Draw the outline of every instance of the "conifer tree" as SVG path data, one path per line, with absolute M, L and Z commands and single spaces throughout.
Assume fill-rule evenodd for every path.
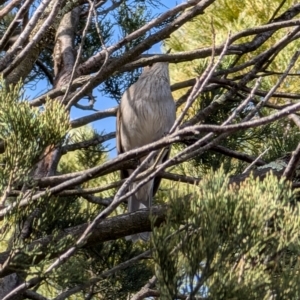
M 299 71 L 300 4 L 290 0 L 255 1 L 213 0 L 194 0 L 172 5 L 158 0 L 67 1 L 57 0 L 34 1 L 30 0 L 18 1 L 0 1 L 0 164 L 0 299 L 31 299 L 35 300 L 90 299 L 299 299 L 299 176 Z M 104 131 L 94 128 L 92 122 L 116 116 L 119 101 L 124 91 L 138 79 L 142 68 L 160 62 L 169 62 L 172 91 L 177 105 L 177 120 L 173 130 L 158 141 L 112 158 L 108 153 L 114 145 L 115 130 L 107 126 Z M 138 179 L 143 185 L 154 177 L 159 175 L 163 180 L 151 209 L 128 213 L 126 203 L 128 196 L 127 185 Z M 164 162 L 142 170 L 136 160 L 153 153 L 157 155 L 167 146 L 173 147 L 170 158 Z M 131 243 L 125 236 L 147 231 L 152 231 L 150 242 Z M 138 170 L 126 180 L 120 180 L 119 171 L 126 169 Z M 158 42 L 163 46 L 163 54 L 149 54 L 148 50 Z M 109 101 L 109 109 L 99 110 L 98 103 Z

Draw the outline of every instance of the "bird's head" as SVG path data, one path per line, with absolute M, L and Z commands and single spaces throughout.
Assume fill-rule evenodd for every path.
M 142 75 L 145 76 L 162 76 L 168 78 L 169 78 L 169 71 L 168 67 L 169 63 L 167 62 L 158 62 L 151 65 L 145 67 L 144 66 Z

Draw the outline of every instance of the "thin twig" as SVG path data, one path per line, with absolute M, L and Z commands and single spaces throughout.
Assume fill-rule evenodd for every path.
M 294 173 L 298 165 L 298 163 L 300 160 L 300 142 L 297 147 L 293 152 L 289 162 L 284 171 L 283 176 L 287 178 L 289 180 L 291 180 Z
M 245 174 L 251 170 L 251 169 L 256 163 L 258 161 L 264 156 L 264 154 L 270 150 L 270 147 L 268 148 L 261 153 L 246 169 L 241 173 L 244 174 Z
M 157 279 L 155 275 L 140 289 L 140 291 L 136 293 L 136 294 L 132 296 L 130 300 L 141 300 L 145 298 L 145 297 L 149 297 L 149 293 L 148 295 L 149 289 L 150 289 L 154 287 L 157 281 Z
M 267 103 L 273 94 L 283 82 L 287 76 L 289 72 L 295 64 L 300 54 L 300 51 L 296 51 L 292 58 L 291 59 L 289 64 L 287 68 L 280 78 L 278 79 L 276 83 L 270 90 L 267 94 L 258 104 L 248 115 L 245 119 L 245 121 L 246 121 L 252 118 L 259 110 L 265 103 Z

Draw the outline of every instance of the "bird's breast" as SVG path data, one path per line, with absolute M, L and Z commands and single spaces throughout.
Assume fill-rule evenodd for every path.
M 122 120 L 121 129 L 122 135 L 122 143 L 125 151 L 133 149 L 155 141 L 161 138 L 169 132 L 175 120 L 175 105 L 171 93 L 158 93 L 160 96 L 148 94 L 139 96 L 135 99 L 127 99 L 130 101 L 125 101 L 121 106 Z

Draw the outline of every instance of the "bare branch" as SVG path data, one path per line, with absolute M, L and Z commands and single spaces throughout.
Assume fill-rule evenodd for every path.
M 52 85 L 54 84 L 53 75 L 43 63 L 42 61 L 38 59 L 36 62 L 37 66 L 43 71 L 50 83 Z
M 113 107 L 115 108 L 110 108 L 103 111 L 99 111 L 91 115 L 90 115 L 76 119 L 70 122 L 72 128 L 77 128 L 83 126 L 87 124 L 104 118 L 111 117 L 115 117 L 117 112 L 117 107 Z
M 4 49 L 8 42 L 10 37 L 11 37 L 16 28 L 19 24 L 20 23 L 19 20 L 23 18 L 24 14 L 25 15 L 33 1 L 34 0 L 28 0 L 23 3 L 21 7 L 17 13 L 13 21 L 12 21 L 2 37 L 0 41 L 0 49 Z
M 7 53 L 0 61 L 0 70 L 2 71 L 7 65 L 11 60 L 13 56 L 15 56 L 18 50 L 24 43 L 28 39 L 31 32 L 36 25 L 38 21 L 51 1 L 52 0 L 46 0 L 42 1 L 27 25 L 23 31 L 20 35 L 18 39 Z M 27 5 L 31 4 L 31 1 L 28 0 Z
M 157 280 L 156 276 L 153 276 L 141 289 L 141 290 L 132 297 L 131 298 L 130 300 L 140 300 L 145 298 L 146 297 L 152 296 L 153 295 L 149 295 L 149 290 L 154 287 Z
M 157 26 L 168 19 L 174 16 L 192 6 L 192 10 L 194 11 L 193 16 L 188 16 L 179 21 L 178 18 L 169 25 L 162 30 L 155 34 L 157 36 L 154 41 L 163 40 L 162 33 L 167 32 L 166 36 L 172 34 L 170 33 L 178 29 L 180 25 L 181 25 L 189 19 L 193 17 L 195 13 L 197 13 L 196 7 L 201 5 L 199 13 L 201 12 L 213 2 L 208 0 L 202 1 L 204 3 L 198 4 L 200 0 L 194 0 L 184 3 L 180 4 L 164 13 L 150 22 L 128 35 L 123 39 L 116 44 L 108 48 L 107 50 L 110 54 L 118 50 L 126 44 L 132 41 L 138 37 L 144 34 L 151 29 L 156 26 Z M 94 67 L 99 68 L 103 59 L 103 54 L 106 53 L 102 51 L 84 63 L 79 67 L 78 72 L 81 75 L 86 74 L 85 70 L 89 70 Z M 149 49 L 149 38 L 145 40 L 147 40 L 148 47 Z
M 148 210 L 140 210 L 133 213 L 120 215 L 115 217 L 108 218 L 96 226 L 86 241 L 88 246 L 96 245 L 99 243 L 124 237 L 128 235 L 145 231 L 151 231 L 151 222 L 149 218 L 150 214 L 156 216 L 154 226 L 158 226 L 165 221 L 166 207 L 157 206 L 153 206 L 150 211 Z M 33 259 L 35 264 L 44 259 L 47 254 L 46 250 L 49 245 L 60 241 L 71 236 L 75 238 L 75 239 L 81 236 L 89 226 L 89 224 L 83 224 L 78 226 L 64 229 L 63 231 L 57 234 L 48 236 L 35 241 L 28 246 L 27 250 L 36 252 L 38 248 L 40 255 L 36 255 L 30 256 L 25 253 L 31 253 L 25 251 L 23 256 L 22 251 L 18 251 L 13 259 L 16 259 L 22 257 L 23 264 L 21 265 L 31 264 Z M 14 270 L 7 267 L 5 269 L 1 268 L 0 271 L 0 278 L 14 272 Z M 6 261 L 10 254 L 8 250 L 7 252 L 0 253 L 0 263 L 2 264 Z M 66 250 L 56 247 L 54 252 L 48 258 L 54 258 Z M 84 247 L 83 243 L 80 247 Z
M 89 147 L 98 145 L 102 143 L 111 139 L 115 138 L 115 132 L 111 132 L 111 133 L 103 135 L 96 135 L 94 138 L 80 142 L 76 143 L 73 143 L 62 147 L 61 150 L 61 154 L 66 154 L 67 152 L 74 151 L 81 149 L 89 148 Z
M 298 127 L 300 130 L 300 120 L 299 116 L 296 115 L 296 114 L 292 114 L 287 117 L 292 120 L 293 120 L 293 121 Z
M 9 65 L 9 66 L 4 69 L 3 74 L 6 75 L 10 73 L 25 57 L 30 50 L 41 40 L 44 34 L 49 28 L 51 25 L 55 17 L 57 17 L 58 12 L 60 8 L 59 1 L 61 0 L 57 0 L 55 4 L 54 2 L 53 8 L 49 15 L 46 19 L 43 24 L 35 35 L 30 41 L 24 48 L 14 59 Z M 14 51 L 14 48 L 16 48 L 18 44 L 18 39 L 9 54 Z M 19 38 L 21 41 L 21 34 Z M 26 29 L 25 27 L 24 31 L 24 33 Z
M 294 152 L 293 150 L 292 156 L 283 174 L 288 180 L 291 180 L 294 173 L 300 160 L 300 145 L 299 143 L 297 147 Z
M 24 294 L 28 299 L 35 300 L 49 300 L 43 296 L 32 290 L 28 290 L 27 291 L 26 290 Z
M 1 19 L 7 14 L 15 7 L 19 5 L 21 2 L 21 0 L 14 0 L 12 1 L 3 8 L 1 9 L 0 14 L 0 19 Z
M 248 173 L 251 169 L 257 162 L 258 161 L 259 161 L 262 156 L 263 158 L 263 156 L 266 152 L 270 150 L 270 148 L 268 148 L 260 154 L 247 168 L 243 171 L 243 174 Z

